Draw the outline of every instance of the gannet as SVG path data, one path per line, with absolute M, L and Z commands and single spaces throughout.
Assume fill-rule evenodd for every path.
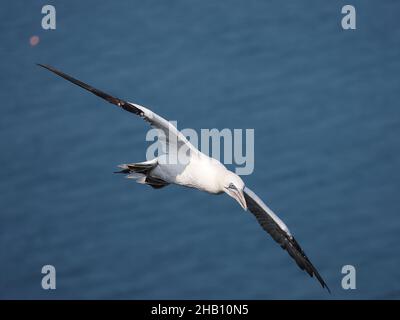
M 38 64 L 40 66 L 83 88 L 113 104 L 144 119 L 160 132 L 160 140 L 166 145 L 165 152 L 153 159 L 138 163 L 121 164 L 118 173 L 122 173 L 142 184 L 148 185 L 156 189 L 162 188 L 170 184 L 174 184 L 197 189 L 212 194 L 220 194 L 225 193 L 236 200 L 244 210 L 249 210 L 255 217 L 261 226 L 295 261 L 300 268 L 308 273 L 311 277 L 315 276 L 323 288 L 330 290 L 324 280 L 308 258 L 285 224 L 253 191 L 249 189 L 238 175 L 228 169 L 219 161 L 209 157 L 195 148 L 175 126 L 157 114 L 143 106 L 114 97 L 66 74 L 48 65 Z M 174 159 L 181 158 L 178 162 L 167 161 L 172 152 L 178 152 L 182 146 L 185 150 L 184 157 L 174 157 Z

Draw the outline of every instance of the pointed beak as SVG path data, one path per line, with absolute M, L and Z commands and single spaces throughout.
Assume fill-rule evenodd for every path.
M 247 204 L 242 191 L 238 190 L 239 191 L 235 192 L 235 198 L 239 203 L 244 210 L 247 210 Z
M 247 210 L 247 204 L 245 198 L 243 194 L 243 191 L 235 189 L 229 188 L 225 188 L 225 193 L 229 194 L 228 195 L 236 200 L 244 210 Z

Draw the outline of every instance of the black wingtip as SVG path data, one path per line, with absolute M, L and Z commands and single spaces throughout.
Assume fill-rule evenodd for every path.
M 330 295 L 331 294 L 332 294 L 330 289 L 326 284 L 322 287 L 325 287 Z
M 36 65 L 47 69 L 50 69 L 49 66 L 39 63 L 36 63 Z
M 324 287 L 329 293 L 330 295 L 331 293 L 331 291 L 327 284 L 325 282 L 322 278 L 320 274 L 316 272 L 316 270 L 315 268 L 314 274 L 317 279 L 320 283 L 323 289 Z
M 318 280 L 322 287 L 323 288 L 327 289 L 327 292 L 328 290 L 329 294 L 331 294 L 331 290 L 330 289 L 326 283 L 316 269 L 311 263 L 312 262 L 309 262 L 311 265 L 313 269 L 313 277 L 314 275 L 317 280 Z
M 85 83 L 66 74 L 62 72 L 51 66 L 43 64 L 37 63 L 37 65 L 46 69 L 52 72 L 70 82 L 80 87 L 113 104 L 127 111 L 135 114 L 141 116 L 143 115 L 143 111 L 141 110 L 133 104 L 129 103 L 128 102 L 108 94 Z
M 326 288 L 324 289 L 328 290 L 329 294 L 332 294 L 331 289 L 330 290 L 328 286 L 325 282 L 322 284 L 322 288 Z

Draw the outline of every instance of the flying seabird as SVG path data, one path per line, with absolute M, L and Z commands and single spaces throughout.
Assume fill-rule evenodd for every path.
M 311 277 L 315 276 L 319 283 L 330 292 L 328 287 L 317 270 L 310 261 L 285 224 L 256 194 L 247 187 L 239 176 L 229 170 L 219 161 L 209 157 L 195 148 L 177 128 L 171 123 L 150 110 L 140 105 L 117 98 L 95 88 L 64 73 L 48 65 L 38 64 L 40 66 L 83 88 L 117 106 L 125 110 L 141 117 L 160 132 L 159 139 L 167 147 L 162 154 L 154 159 L 139 163 L 123 164 L 119 166 L 122 170 L 117 172 L 125 174 L 140 183 L 149 185 L 156 189 L 162 188 L 170 184 L 175 184 L 205 191 L 211 194 L 220 194 L 225 193 L 236 200 L 244 210 L 248 210 L 254 215 L 261 226 L 295 261 L 300 268 L 308 273 Z M 183 160 L 176 162 L 172 162 L 167 159 L 173 152 L 177 152 L 181 147 L 185 150 Z

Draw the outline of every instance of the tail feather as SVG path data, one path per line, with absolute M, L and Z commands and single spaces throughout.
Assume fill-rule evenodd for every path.
M 146 184 L 146 177 L 147 179 L 146 175 L 139 173 L 137 173 L 133 172 L 135 173 L 130 173 L 130 174 L 126 176 L 126 178 L 131 179 L 133 179 L 137 181 L 135 182 L 142 184 Z
M 125 169 L 118 171 L 114 171 L 113 173 L 128 174 L 132 171 L 129 169 Z
M 155 160 L 148 161 L 140 163 L 122 164 L 117 166 L 122 169 L 113 173 L 118 173 L 127 174 L 126 178 L 135 179 L 137 183 L 149 185 L 156 189 L 161 188 L 168 185 L 168 183 L 161 179 L 150 176 L 151 171 L 158 165 L 156 158 Z

